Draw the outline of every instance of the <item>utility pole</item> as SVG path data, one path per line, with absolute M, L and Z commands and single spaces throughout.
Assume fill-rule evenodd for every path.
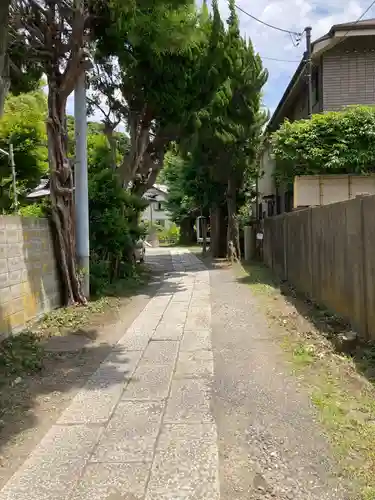
M 82 72 L 75 88 L 74 99 L 75 131 L 76 152 L 75 165 L 75 200 L 76 222 L 76 251 L 79 268 L 83 273 L 83 292 L 86 298 L 89 298 L 90 291 L 89 258 L 89 221 L 88 198 L 88 180 L 87 157 L 87 114 L 86 91 L 86 81 L 85 72 Z
M 9 145 L 9 163 L 11 167 L 12 176 L 12 180 L 14 197 L 14 210 L 16 214 L 18 210 L 18 197 L 16 185 L 16 174 L 14 156 L 13 145 L 11 142 Z
M 306 69 L 308 88 L 308 118 L 311 119 L 312 115 L 312 63 L 311 54 L 312 50 L 311 45 L 311 35 L 312 27 L 305 27 L 306 39 Z

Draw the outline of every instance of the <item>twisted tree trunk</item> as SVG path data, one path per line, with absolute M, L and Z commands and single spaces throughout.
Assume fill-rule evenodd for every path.
M 55 232 L 57 257 L 62 287 L 62 297 L 64 305 L 70 305 L 76 303 L 87 303 L 82 291 L 76 265 L 74 210 L 73 187 L 73 173 L 67 155 L 67 135 L 66 126 L 65 99 L 61 98 L 58 86 L 53 77 L 49 76 L 48 81 L 49 88 L 47 129 L 51 187 L 50 192 L 52 209 L 51 217 Z

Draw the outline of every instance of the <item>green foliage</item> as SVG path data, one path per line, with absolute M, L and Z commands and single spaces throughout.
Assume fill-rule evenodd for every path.
M 355 106 L 341 111 L 313 115 L 312 120 L 301 120 L 293 122 L 285 121 L 279 129 L 272 134 L 271 140 L 272 152 L 276 160 L 276 176 L 278 180 L 292 181 L 295 175 L 335 174 L 357 173 L 361 174 L 374 171 L 375 159 L 375 107 Z
M 157 172 L 162 166 L 161 159 L 171 141 L 182 141 L 186 132 L 194 129 L 195 115 L 201 108 L 208 105 L 222 79 L 220 71 L 224 56 L 218 43 L 218 33 L 221 27 L 215 16 L 209 17 L 205 5 L 200 13 L 195 7 L 193 2 L 154 3 L 150 9 L 148 3 L 140 5 L 136 4 L 133 11 L 130 3 L 124 6 L 123 2 L 112 2 L 121 11 L 117 13 L 118 22 L 108 27 L 111 23 L 107 20 L 103 25 L 100 21 L 96 27 L 98 39 L 96 58 L 103 69 L 101 78 L 92 82 L 96 90 L 100 89 L 108 97 L 108 103 L 115 116 L 126 101 L 126 112 L 121 112 L 129 125 L 132 147 L 135 153 L 132 157 L 134 167 L 130 167 L 132 180 L 137 179 L 137 185 L 146 185 L 153 170 Z M 147 159 L 152 168 L 143 169 L 136 155 L 146 155 L 139 146 L 139 133 L 146 137 L 148 132 L 152 132 L 146 141 Z M 122 89 L 122 95 L 116 102 L 113 97 L 115 87 Z M 108 8 L 107 16 L 111 19 L 115 10 Z M 119 64 L 113 63 L 113 56 L 117 56 Z M 101 19 L 105 19 L 106 15 L 101 12 Z
M 261 90 L 267 79 L 267 73 L 263 68 L 261 59 L 254 51 L 251 41 L 242 38 L 239 32 L 239 28 L 234 1 L 230 0 L 229 4 L 230 12 L 227 31 L 222 30 L 221 39 L 222 49 L 224 53 L 225 65 L 221 73 L 223 80 L 209 106 L 199 112 L 197 116 L 197 129 L 195 137 L 195 144 L 194 155 L 197 162 L 207 166 L 210 170 L 211 177 L 220 182 L 226 183 L 230 177 L 240 187 L 243 182 L 244 172 L 253 164 L 260 137 L 261 128 L 266 118 L 261 109 Z
M 162 228 L 162 230 L 158 233 L 158 237 L 161 244 L 162 243 L 170 245 L 176 245 L 179 241 L 180 235 L 180 231 L 176 224 L 174 223 L 168 228 Z
M 104 128 L 103 124 L 96 122 L 88 122 L 87 133 L 87 144 L 88 166 L 90 175 L 95 172 L 98 172 L 111 166 L 111 153 L 110 146 L 104 132 Z M 127 134 L 120 132 L 114 132 L 114 139 L 116 143 L 116 152 L 118 161 L 121 157 L 129 151 L 129 140 Z M 69 115 L 67 118 L 67 124 L 69 144 L 69 155 L 73 160 L 75 153 L 75 144 L 74 117 Z
M 187 186 L 186 180 L 186 176 L 188 169 L 190 166 L 190 162 L 186 161 L 178 154 L 176 150 L 171 148 L 166 154 L 161 179 L 168 187 L 168 197 L 166 205 L 167 210 L 171 213 L 172 220 L 178 224 L 181 224 L 182 219 L 193 216 L 197 213 L 199 213 L 199 207 L 195 195 L 192 195 L 190 186 Z
M 42 367 L 42 362 L 44 351 L 37 336 L 30 332 L 26 332 L 15 336 L 11 336 L 0 343 L 0 383 L 5 381 L 7 378 L 29 374 L 39 371 Z
M 4 115 L 0 121 L 0 148 L 8 151 L 10 141 L 13 145 L 17 179 L 17 188 L 20 199 L 31 188 L 35 187 L 43 176 L 48 172 L 48 157 L 45 121 L 47 111 L 46 104 L 46 97 L 42 91 L 38 90 L 27 94 L 21 94 L 17 96 L 9 95 L 5 103 Z M 12 204 L 12 185 L 11 170 L 6 155 L 0 154 L 0 209 L 6 212 L 11 210 Z
M 37 217 L 41 218 L 46 217 L 46 208 L 44 204 L 42 203 L 33 203 L 28 205 L 22 206 L 19 210 L 19 215 L 20 215 L 24 217 Z
M 93 175 L 89 182 L 90 235 L 92 252 L 99 260 L 107 260 L 109 254 L 116 257 L 121 257 L 124 252 L 131 250 L 135 241 L 140 237 L 141 233 L 139 225 L 139 217 L 141 212 L 146 206 L 146 202 L 138 197 L 124 190 L 119 183 L 113 171 L 107 169 Z

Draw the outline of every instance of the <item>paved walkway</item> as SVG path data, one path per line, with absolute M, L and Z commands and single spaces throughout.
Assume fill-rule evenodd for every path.
M 114 347 L 112 351 L 22 466 L 0 492 L 0 500 L 330 500 L 352 499 L 336 472 L 334 461 L 307 394 L 291 375 L 275 337 L 264 314 L 246 284 L 240 283 L 231 270 L 216 269 L 209 272 L 197 258 L 185 251 L 176 249 L 172 251 L 172 265 L 161 287 Z M 167 271 L 165 254 L 169 251 L 160 249 L 163 258 L 150 252 L 152 264 L 159 262 L 161 272 Z
M 217 435 L 210 408 L 210 386 L 213 375 L 213 359 L 210 335 L 211 316 L 209 274 L 194 255 L 176 250 L 172 254 L 174 272 L 170 273 L 159 290 L 87 383 L 23 465 L 0 492 L 0 500 L 153 500 L 198 499 L 215 500 L 219 497 Z

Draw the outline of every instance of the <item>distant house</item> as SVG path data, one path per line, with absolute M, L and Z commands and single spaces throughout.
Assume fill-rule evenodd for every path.
M 167 186 L 159 184 L 154 184 L 152 188 L 151 188 L 145 193 L 144 197 L 149 203 L 142 215 L 142 221 L 147 222 L 151 224 L 157 224 L 168 229 L 172 223 L 170 215 L 166 209 L 166 203 L 168 199 L 168 190 Z
M 375 19 L 358 22 L 334 25 L 327 34 L 312 43 L 312 60 L 313 66 L 312 77 L 313 97 L 312 108 L 314 113 L 318 113 L 339 110 L 348 105 L 375 105 Z M 305 60 L 302 59 L 271 119 L 267 127 L 265 135 L 276 130 L 287 117 L 291 121 L 308 118 L 308 91 L 305 68 Z M 258 186 L 259 196 L 259 212 L 261 216 L 269 216 L 292 210 L 293 204 L 293 192 L 284 188 L 276 188 L 273 178 L 275 163 L 271 156 L 270 146 L 265 143 L 263 154 L 261 158 L 261 171 L 265 173 L 259 180 Z
M 142 215 L 142 221 L 157 224 L 168 229 L 171 226 L 172 222 L 169 214 L 165 207 L 168 197 L 168 190 L 167 186 L 159 184 L 153 184 L 155 185 L 144 194 L 144 197 L 149 203 Z M 50 184 L 49 179 L 42 179 L 37 187 L 30 192 L 27 196 L 28 202 L 34 202 L 50 195 Z
M 49 196 L 50 194 L 50 182 L 49 178 L 42 178 L 39 183 L 39 185 L 34 188 L 30 193 L 28 193 L 26 197 L 29 202 L 33 202 Z

